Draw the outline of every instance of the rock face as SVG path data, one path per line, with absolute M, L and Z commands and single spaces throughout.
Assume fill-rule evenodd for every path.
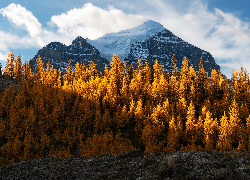
M 59 42 L 52 42 L 45 47 L 38 51 L 37 55 L 32 59 L 32 65 L 34 70 L 36 65 L 36 60 L 39 54 L 45 63 L 48 62 L 55 68 L 58 69 L 60 68 L 63 74 L 65 73 L 65 69 L 68 64 L 68 60 L 71 59 L 73 67 L 76 62 L 85 62 L 88 66 L 90 63 L 92 59 L 97 66 L 97 70 L 99 71 L 103 71 L 105 67 L 105 65 L 109 65 L 109 61 L 108 61 L 100 56 L 100 52 L 94 47 L 88 43 L 85 39 L 79 36 L 73 41 L 71 45 L 67 46 Z
M 138 58 L 138 55 L 142 54 L 141 59 L 143 61 L 147 61 L 152 66 L 156 58 L 160 63 L 160 64 L 164 65 L 165 69 L 170 69 L 172 55 L 175 54 L 177 61 L 177 67 L 181 69 L 182 61 L 186 55 L 188 62 L 194 66 L 195 71 L 198 71 L 200 59 L 202 57 L 204 65 L 204 69 L 208 72 L 209 76 L 212 70 L 213 69 L 220 70 L 220 66 L 216 64 L 214 59 L 210 53 L 203 50 L 184 41 L 180 38 L 176 36 L 168 30 L 166 29 L 154 36 L 149 38 L 147 41 L 139 41 L 134 44 L 131 44 L 130 52 L 128 57 L 132 62 L 136 62 Z M 143 54 L 140 52 L 144 52 Z
M 216 64 L 214 59 L 210 53 L 199 48 L 184 41 L 158 23 L 153 21 L 148 21 L 139 26 L 131 29 L 121 31 L 117 33 L 109 33 L 95 40 L 91 40 L 78 37 L 74 40 L 70 46 L 66 46 L 58 42 L 52 42 L 40 50 L 36 56 L 32 59 L 34 68 L 36 64 L 36 58 L 40 55 L 45 62 L 49 61 L 55 68 L 61 68 L 62 73 L 63 72 L 68 63 L 68 59 L 72 59 L 73 65 L 77 62 L 86 62 L 88 65 L 92 59 L 97 66 L 98 71 L 104 71 L 105 65 L 109 68 L 109 63 L 112 59 L 113 54 L 118 54 L 122 61 L 129 62 L 129 58 L 133 65 L 136 65 L 139 55 L 144 66 L 146 59 L 151 67 L 156 59 L 163 65 L 165 70 L 169 70 L 170 69 L 172 54 L 176 55 L 178 69 L 181 68 L 182 61 L 186 55 L 191 65 L 192 63 L 194 68 L 198 72 L 198 64 L 202 55 L 205 70 L 210 74 L 212 69 L 220 70 L 220 66 Z

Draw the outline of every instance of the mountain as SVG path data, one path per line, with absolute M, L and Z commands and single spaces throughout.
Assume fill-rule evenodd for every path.
M 139 26 L 128 30 L 124 30 L 117 33 L 109 33 L 101 37 L 96 40 L 89 40 L 87 41 L 101 51 L 101 56 L 109 60 L 111 60 L 114 53 L 119 55 L 122 61 L 123 59 L 128 58 L 128 54 L 129 54 L 131 50 L 131 46 L 135 45 L 140 42 L 146 42 L 149 38 L 154 36 L 165 29 L 162 25 L 153 21 L 146 21 L 146 22 Z M 142 50 L 140 54 L 142 58 L 145 53 L 142 48 Z M 137 58 L 135 59 L 138 59 L 138 55 Z
M 39 54 L 45 63 L 48 62 L 55 68 L 57 69 L 61 69 L 63 75 L 66 71 L 65 68 L 68 64 L 68 60 L 71 59 L 73 67 L 76 62 L 85 62 L 88 66 L 92 59 L 93 61 L 97 66 L 97 70 L 99 71 L 103 71 L 106 64 L 109 68 L 109 61 L 104 58 L 100 57 L 100 52 L 95 47 L 91 45 L 83 38 L 79 36 L 73 41 L 71 45 L 67 46 L 59 42 L 52 42 L 38 51 L 37 55 L 32 59 L 32 63 L 33 69 L 35 68 L 36 64 L 36 60 Z
M 202 56 L 205 70 L 210 74 L 212 69 L 220 70 L 220 66 L 216 64 L 214 59 L 210 53 L 199 48 L 189 43 L 174 35 L 173 33 L 166 29 L 160 24 L 154 21 L 150 20 L 137 27 L 115 33 L 109 33 L 95 40 L 86 39 L 78 37 L 74 40 L 70 46 L 66 46 L 58 42 L 53 42 L 41 49 L 33 59 L 35 67 L 35 61 L 39 53 L 44 61 L 48 61 L 57 68 L 65 68 L 67 64 L 68 59 L 72 59 L 73 65 L 77 62 L 85 62 L 88 64 L 92 59 L 97 65 L 98 71 L 103 71 L 106 64 L 109 68 L 109 63 L 112 59 L 113 54 L 118 54 L 122 61 L 128 62 L 130 58 L 133 65 L 136 65 L 139 55 L 144 65 L 146 59 L 151 67 L 156 59 L 164 66 L 165 70 L 170 68 L 172 55 L 176 53 L 177 64 L 178 68 L 181 68 L 182 61 L 186 55 L 192 65 L 197 72 L 201 55 Z

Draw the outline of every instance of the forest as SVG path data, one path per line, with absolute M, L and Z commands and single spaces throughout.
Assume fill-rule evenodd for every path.
M 61 157 L 70 157 L 78 154 L 82 156 L 93 156 L 109 152 L 115 155 L 134 149 L 142 149 L 146 154 L 167 151 L 171 152 L 192 150 L 201 151 L 205 150 L 218 151 L 238 151 L 242 152 L 250 150 L 250 84 L 249 75 L 243 67 L 240 72 L 233 71 L 230 81 L 218 71 L 212 70 L 210 78 L 203 68 L 203 61 L 201 57 L 198 72 L 196 72 L 186 57 L 182 60 L 182 68 L 177 69 L 175 54 L 172 58 L 171 70 L 164 72 L 163 67 L 156 59 L 152 68 L 146 61 L 144 66 L 139 58 L 136 66 L 122 62 L 118 56 L 114 54 L 109 68 L 105 68 L 104 73 L 97 71 L 96 66 L 92 60 L 89 66 L 84 63 L 78 63 L 73 67 L 70 60 L 65 73 L 62 77 L 61 71 L 53 68 L 49 63 L 44 63 L 39 55 L 37 62 L 36 69 L 32 70 L 28 62 L 22 64 L 20 54 L 15 58 L 13 54 L 9 52 L 3 76 L 14 79 L 19 84 L 6 89 L 0 96 L 0 167 L 11 163 L 18 162 L 24 158 L 35 158 L 56 156 Z

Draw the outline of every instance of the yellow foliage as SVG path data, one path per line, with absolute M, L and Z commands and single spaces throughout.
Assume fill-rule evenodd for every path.
M 182 68 L 178 71 L 175 54 L 172 58 L 172 72 L 164 73 L 162 65 L 156 60 L 152 68 L 146 61 L 144 67 L 139 57 L 136 71 L 131 63 L 127 66 L 117 55 L 113 55 L 110 71 L 106 66 L 103 74 L 97 72 L 95 64 L 92 60 L 89 67 L 84 63 L 69 64 L 66 68 L 66 74 L 62 77 L 61 71 L 56 69 L 48 63 L 44 66 L 42 59 L 38 56 L 35 74 L 31 69 L 31 64 L 26 63 L 22 67 L 20 55 L 15 60 L 13 53 L 9 53 L 4 74 L 20 82 L 20 86 L 7 88 L 4 93 L 0 95 L 0 146 L 2 150 L 0 157 L 0 165 L 16 162 L 25 157 L 40 157 L 45 155 L 63 157 L 70 157 L 71 153 L 79 149 L 83 156 L 97 155 L 108 152 L 115 154 L 121 153 L 134 148 L 145 148 L 145 153 L 152 153 L 161 151 L 198 150 L 207 149 L 211 150 L 228 151 L 234 149 L 242 152 L 250 149 L 250 120 L 249 111 L 250 99 L 249 76 L 244 68 L 239 72 L 234 71 L 231 82 L 218 71 L 212 70 L 210 78 L 205 71 L 202 58 L 200 59 L 199 72 L 184 58 Z

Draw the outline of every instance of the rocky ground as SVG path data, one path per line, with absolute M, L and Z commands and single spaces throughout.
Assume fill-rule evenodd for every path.
M 141 150 L 134 150 L 118 155 L 104 154 L 93 157 L 81 157 L 59 158 L 55 157 L 35 159 L 23 159 L 21 162 L 8 165 L 0 168 L 0 179 L 75 179 L 98 180 L 137 180 L 156 179 L 163 180 L 178 179 L 203 180 L 220 179 L 235 180 L 237 179 L 246 180 L 250 179 L 250 153 L 228 152 L 196 151 L 184 151 L 171 153 L 165 152 L 147 155 L 143 154 Z

